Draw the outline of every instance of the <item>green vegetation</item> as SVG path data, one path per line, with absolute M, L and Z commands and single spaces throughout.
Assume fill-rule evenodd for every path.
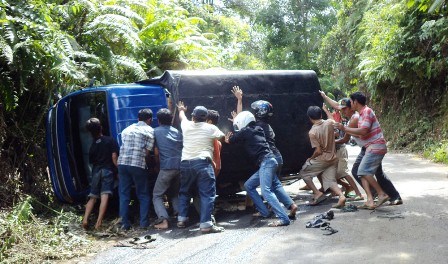
M 66 258 L 80 254 L 73 246 L 78 238 L 70 237 L 63 225 L 79 219 L 69 213 L 54 214 L 50 224 L 41 219 L 42 211 L 34 212 L 29 204 L 54 204 L 46 169 L 44 136 L 44 123 L 46 111 L 59 97 L 92 84 L 99 85 L 137 81 L 158 75 L 168 69 L 312 69 L 318 73 L 323 90 L 339 99 L 356 90 L 361 90 L 370 95 L 370 104 L 376 110 L 392 149 L 416 151 L 435 161 L 447 163 L 448 129 L 448 3 L 444 0 L 240 0 L 205 1 L 193 0 L 27 0 L 0 0 L 0 182 L 0 209 L 4 210 L 0 227 L 2 261 L 32 262 L 31 256 L 10 253 L 25 252 L 22 242 L 51 241 L 50 246 L 65 246 L 70 255 L 56 254 L 49 248 L 36 254 L 40 260 Z M 30 194 L 34 199 L 23 197 Z
M 4 212 L 0 212 L 0 263 L 41 263 L 52 260 L 61 259 L 69 259 L 78 256 L 84 255 L 92 250 L 92 242 L 76 233 L 76 229 L 73 228 L 74 223 L 79 222 L 79 216 L 73 213 L 62 211 L 58 212 L 51 209 L 47 208 L 47 212 L 52 211 L 51 215 L 37 217 L 34 213 L 33 203 L 42 206 L 35 200 L 28 196 L 16 204 L 12 211 L 8 213 Z
M 427 153 L 431 159 L 443 161 L 428 153 L 437 153 L 444 150 L 440 143 L 448 137 L 447 119 L 448 55 L 448 43 L 446 39 L 448 28 L 448 21 L 445 17 L 448 13 L 446 1 L 432 1 L 426 0 L 404 1 L 400 0 L 380 1 L 360 0 L 362 1 L 342 1 L 338 9 L 338 22 L 326 36 L 319 55 L 319 64 L 322 71 L 333 79 L 333 89 L 340 88 L 348 93 L 355 90 L 363 90 L 372 96 L 369 104 L 373 105 L 385 130 L 385 134 L 393 148 Z

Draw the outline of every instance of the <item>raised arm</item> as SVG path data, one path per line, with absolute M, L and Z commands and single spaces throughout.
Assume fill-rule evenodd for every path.
M 329 120 L 330 119 L 334 120 L 333 114 L 329 111 L 325 104 L 324 102 L 322 108 L 323 110 L 326 114 Z
M 236 113 L 239 114 L 242 110 L 242 103 L 243 91 L 238 87 L 240 86 L 234 86 L 231 91 L 235 96 L 237 99 L 237 109 Z
M 339 109 L 339 105 L 338 102 L 335 101 L 327 96 L 324 91 L 319 90 L 320 95 L 323 97 L 324 101 L 328 103 L 332 107 L 335 109 Z
M 187 108 L 182 101 L 179 101 L 178 105 L 177 103 L 177 107 L 179 112 L 179 118 L 181 123 L 184 120 L 188 120 L 188 118 L 186 116 L 185 112 L 187 109 Z

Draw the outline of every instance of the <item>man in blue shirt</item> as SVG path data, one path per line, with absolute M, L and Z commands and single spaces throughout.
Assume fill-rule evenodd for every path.
M 172 118 L 173 117 L 169 109 L 163 108 L 157 112 L 157 118 L 160 126 L 154 129 L 155 145 L 154 151 L 157 163 L 160 169 L 155 185 L 153 193 L 153 202 L 155 211 L 158 217 L 158 219 L 154 227 L 158 229 L 168 229 L 168 214 L 164 204 L 163 195 L 167 193 L 172 199 L 172 205 L 175 213 L 178 213 L 178 199 L 180 175 L 180 167 L 182 148 L 182 134 L 175 128 L 171 126 Z

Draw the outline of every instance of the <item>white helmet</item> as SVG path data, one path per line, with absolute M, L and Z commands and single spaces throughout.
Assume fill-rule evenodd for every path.
M 235 131 L 241 130 L 242 128 L 246 127 L 249 123 L 254 122 L 255 122 L 255 118 L 253 114 L 251 112 L 247 111 L 242 111 L 234 118 L 233 125 Z

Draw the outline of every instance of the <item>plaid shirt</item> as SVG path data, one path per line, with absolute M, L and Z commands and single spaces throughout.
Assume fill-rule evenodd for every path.
M 126 128 L 122 131 L 121 137 L 122 141 L 122 145 L 120 149 L 120 154 L 118 160 L 118 165 L 126 165 L 138 167 L 146 169 L 146 162 L 145 158 L 147 149 L 149 151 L 153 149 L 154 141 L 154 131 L 152 127 L 147 125 L 144 121 L 138 121 L 140 122 L 131 125 Z

